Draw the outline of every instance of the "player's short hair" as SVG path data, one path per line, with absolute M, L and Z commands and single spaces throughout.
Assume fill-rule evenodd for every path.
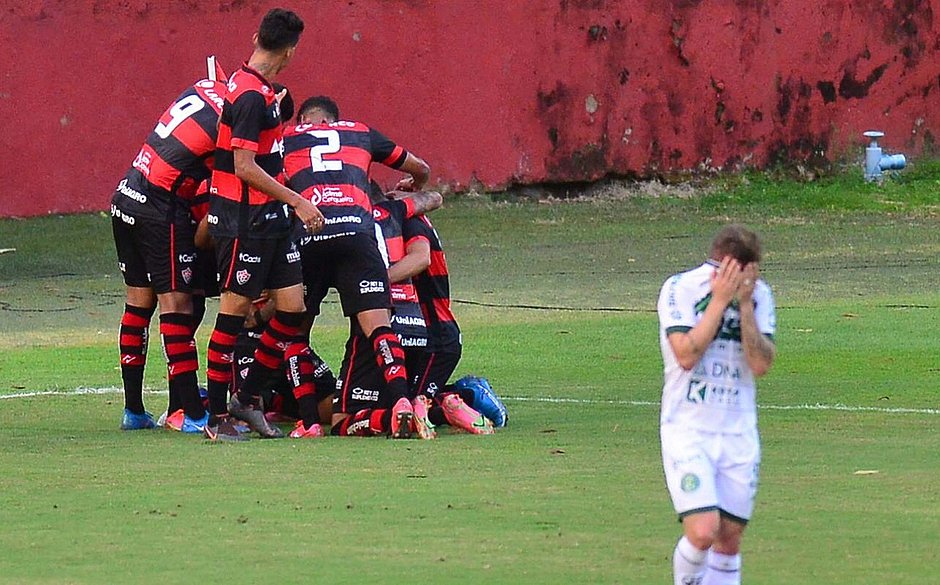
M 301 18 L 295 13 L 289 10 L 278 8 L 273 8 L 265 15 L 259 27 L 258 34 L 258 43 L 261 48 L 268 51 L 280 51 L 297 45 L 301 34 L 304 30 L 304 24 Z
M 289 122 L 293 117 L 295 110 L 295 105 L 290 91 L 283 85 L 277 82 L 273 82 L 273 87 L 276 94 L 281 92 L 283 90 L 288 90 L 284 97 L 280 102 L 279 106 L 280 112 L 280 119 L 282 123 Z
M 318 109 L 322 111 L 334 121 L 339 121 L 339 110 L 337 104 L 330 98 L 326 96 L 314 96 L 305 100 L 301 105 L 297 113 L 299 122 L 301 117 L 313 109 Z
M 714 259 L 719 261 L 726 256 L 731 256 L 743 265 L 755 262 L 760 262 L 762 255 L 761 243 L 757 234 L 740 224 L 730 224 L 725 226 L 717 233 L 712 242 L 710 255 Z

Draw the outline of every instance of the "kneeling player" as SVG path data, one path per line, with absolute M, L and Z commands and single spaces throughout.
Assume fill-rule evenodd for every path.
M 412 380 L 414 391 L 431 399 L 438 408 L 431 408 L 430 419 L 434 425 L 449 424 L 475 434 L 487 434 L 492 432 L 492 425 L 504 427 L 509 419 L 506 409 L 485 378 L 469 376 L 460 379 L 453 385 L 447 384 L 461 357 L 462 351 L 461 333 L 450 307 L 450 292 L 448 267 L 440 238 L 426 215 L 417 215 L 404 222 L 402 231 L 406 252 L 427 246 L 430 256 L 428 266 L 412 278 L 428 331 L 428 345 L 422 350 L 417 350 Z M 481 421 L 478 412 L 486 418 Z

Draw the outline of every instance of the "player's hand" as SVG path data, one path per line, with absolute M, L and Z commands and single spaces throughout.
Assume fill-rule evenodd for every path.
M 753 294 L 759 274 L 759 265 L 755 261 L 744 266 L 741 272 L 741 282 L 738 288 L 737 294 L 737 298 L 739 302 L 749 301 L 753 298 Z
M 721 262 L 719 266 L 713 273 L 711 277 L 711 285 L 712 299 L 723 306 L 727 306 L 735 296 L 742 281 L 742 271 L 740 263 L 731 256 L 726 256 Z
M 416 190 L 414 176 L 402 179 L 398 182 L 395 188 L 396 191 L 401 191 L 412 192 Z
M 325 224 L 325 218 L 317 207 L 310 201 L 302 197 L 297 197 L 300 201 L 294 208 L 296 214 L 298 218 L 303 224 L 308 234 L 315 234 L 322 230 Z

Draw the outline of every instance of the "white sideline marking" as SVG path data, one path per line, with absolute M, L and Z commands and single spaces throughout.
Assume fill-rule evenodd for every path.
M 124 389 L 115 387 L 94 388 L 92 387 L 79 387 L 71 390 L 54 390 L 14 393 L 15 394 L 0 394 L 0 399 L 9 399 L 39 397 L 50 396 L 71 396 L 94 395 L 122 394 Z M 148 390 L 144 390 L 144 394 L 166 394 L 167 390 L 158 391 Z
M 936 415 L 940 414 L 940 409 L 926 408 L 894 408 L 863 406 L 853 406 L 842 404 L 807 404 L 794 405 L 758 405 L 758 409 L 784 411 L 797 410 L 820 411 L 873 412 L 891 414 L 919 414 Z M 630 400 L 616 400 L 588 399 L 557 397 L 503 397 L 504 400 L 512 402 L 527 402 L 561 404 L 601 404 L 635 406 L 659 406 L 661 402 Z M 12 394 L 0 394 L 0 399 L 9 399 L 54 396 L 74 396 L 120 394 L 124 392 L 121 388 L 113 387 L 96 388 L 90 387 L 79 387 L 71 390 L 54 390 L 16 393 Z M 144 394 L 166 394 L 167 390 L 145 390 Z
M 779 410 L 783 411 L 794 410 L 829 411 L 864 412 L 874 412 L 896 414 L 926 414 L 935 415 L 940 414 L 940 409 L 926 408 L 922 409 L 914 408 L 893 408 L 862 406 L 853 406 L 842 404 L 817 404 L 783 405 L 758 405 L 759 410 Z M 503 399 L 509 401 L 551 403 L 580 404 L 601 404 L 639 406 L 660 406 L 660 402 L 646 401 L 622 400 L 581 399 L 573 398 L 531 397 L 504 397 Z

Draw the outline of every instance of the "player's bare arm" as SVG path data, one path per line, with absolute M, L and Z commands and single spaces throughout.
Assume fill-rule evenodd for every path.
M 741 267 L 739 262 L 730 256 L 726 256 L 711 277 L 711 291 L 712 297 L 700 321 L 690 331 L 672 333 L 667 338 L 679 364 L 683 369 L 690 370 L 699 362 L 721 325 L 724 311 L 734 298 L 742 279 Z
M 281 184 L 265 172 L 255 161 L 255 152 L 247 149 L 234 148 L 234 159 L 235 175 L 252 187 L 261 191 L 283 203 L 291 206 L 309 233 L 316 233 L 324 227 L 324 217 L 314 204 L 289 188 Z
M 422 215 L 435 210 L 441 207 L 443 203 L 443 198 L 440 193 L 432 191 L 422 191 L 412 192 L 400 190 L 396 190 L 385 194 L 390 199 L 399 200 L 408 198 L 412 201 L 414 208 L 414 215 Z
M 396 190 L 407 191 L 420 191 L 426 184 L 430 177 L 430 167 L 424 160 L 409 152 L 405 160 L 397 170 L 410 174 L 411 176 L 401 180 L 396 186 Z
M 425 271 L 430 266 L 431 258 L 431 250 L 429 242 L 423 239 L 418 239 L 411 242 L 406 248 L 406 255 L 388 269 L 390 283 L 398 283 L 406 280 Z
M 755 313 L 753 294 L 759 274 L 758 264 L 750 262 L 742 271 L 742 279 L 738 291 L 742 344 L 748 365 L 755 376 L 762 376 L 768 372 L 773 362 L 775 355 L 775 345 L 766 335 L 762 334 L 758 328 Z

